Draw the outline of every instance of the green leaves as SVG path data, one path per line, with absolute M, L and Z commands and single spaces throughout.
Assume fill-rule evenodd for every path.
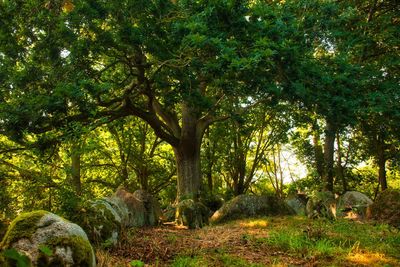
M 16 262 L 16 266 L 19 267 L 29 267 L 31 266 L 31 262 L 29 258 L 25 255 L 18 252 L 16 249 L 12 248 L 4 251 L 3 254 L 5 257 Z

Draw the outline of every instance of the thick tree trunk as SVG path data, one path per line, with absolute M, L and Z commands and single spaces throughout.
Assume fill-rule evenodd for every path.
M 179 201 L 183 199 L 190 199 L 197 200 L 200 192 L 201 178 L 201 165 L 200 148 L 204 130 L 197 124 L 198 120 L 196 110 L 185 105 L 183 105 L 182 112 L 182 126 L 180 142 L 178 146 L 173 148 L 177 166 L 177 200 Z
M 324 189 L 327 191 L 333 191 L 334 169 L 334 150 L 335 134 L 336 130 L 333 124 L 328 120 L 326 122 L 325 134 L 324 153 Z
M 196 149 L 190 146 L 181 146 L 183 147 L 173 149 L 174 151 L 177 167 L 177 200 L 179 201 L 183 199 L 192 199 L 197 200 L 199 196 L 200 182 L 201 178 L 200 159 L 200 149 Z

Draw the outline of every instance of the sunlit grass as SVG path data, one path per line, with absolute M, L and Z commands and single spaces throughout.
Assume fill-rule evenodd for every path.
M 264 228 L 268 226 L 268 219 L 264 218 L 259 218 L 261 219 L 252 219 L 246 220 L 239 222 L 239 224 L 241 227 L 252 228 Z

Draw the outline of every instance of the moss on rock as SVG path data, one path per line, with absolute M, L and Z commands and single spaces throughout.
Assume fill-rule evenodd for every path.
M 205 205 L 200 202 L 196 202 L 191 199 L 185 199 L 177 204 L 175 217 L 178 225 L 182 225 L 186 226 L 190 229 L 200 228 L 208 224 L 209 218 L 209 209 Z
M 0 244 L 0 248 L 10 247 L 9 246 L 14 243 L 18 240 L 24 238 L 30 239 L 33 234 L 34 234 L 38 227 L 38 223 L 43 216 L 49 213 L 48 211 L 41 210 L 20 214 L 17 218 L 12 221 L 1 243 Z
M 387 223 L 395 227 L 400 228 L 400 190 L 389 189 L 380 193 L 377 197 L 375 201 L 369 208 L 369 217 L 381 222 Z
M 35 211 L 28 213 L 22 214 L 15 219 L 11 224 L 4 239 L 1 244 L 3 250 L 15 249 L 18 254 L 27 256 L 34 266 L 88 266 L 90 267 L 95 266 L 95 259 L 93 250 L 85 232 L 79 226 L 68 221 L 54 214 L 44 211 Z M 1 266 L 14 266 L 14 260 L 3 256 Z
M 85 208 L 82 209 L 82 214 L 77 222 L 85 231 L 88 235 L 90 241 L 97 245 L 107 245 L 116 244 L 118 236 L 121 230 L 121 218 L 111 205 L 107 202 L 103 200 L 97 200 L 88 203 Z
M 74 259 L 73 266 L 83 267 L 95 265 L 93 254 L 93 250 L 90 244 L 87 239 L 85 239 L 80 236 L 68 236 L 66 237 L 57 237 L 49 239 L 44 245 L 50 249 L 53 253 L 66 248 L 71 248 L 72 258 Z M 38 260 L 38 266 L 42 266 L 53 267 L 62 266 L 64 259 L 58 255 L 62 253 L 55 253 L 55 256 L 51 256 L 41 253 Z
M 291 208 L 287 206 L 285 202 L 274 196 L 266 196 L 244 195 L 240 195 L 227 202 L 218 210 L 212 215 L 211 220 L 212 223 L 218 223 L 225 222 L 230 220 L 251 217 L 263 216 L 292 214 L 293 212 Z

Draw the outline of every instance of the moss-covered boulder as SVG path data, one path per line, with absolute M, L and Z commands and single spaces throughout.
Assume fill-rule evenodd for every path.
M 13 253 L 25 258 L 33 266 L 90 266 L 96 266 L 94 252 L 86 234 L 81 227 L 47 211 L 33 211 L 35 212 L 25 213 L 20 215 L 11 223 L 0 245 L 0 249 L 3 253 L 3 260 L 2 266 L 16 266 L 16 262 L 10 257 L 4 257 L 4 255 L 9 255 Z
M 294 196 L 289 196 L 289 197 L 285 199 L 285 203 L 296 213 L 296 215 L 304 216 L 306 212 L 306 207 L 307 201 L 300 197 L 296 195 L 292 195 Z
M 76 222 L 85 230 L 89 237 L 90 241 L 97 245 L 106 247 L 117 244 L 119 234 L 121 230 L 122 224 L 121 218 L 119 214 L 110 203 L 103 199 L 98 199 L 100 200 L 91 201 L 87 203 L 83 209 L 81 209 L 81 216 Z
M 367 209 L 373 202 L 369 197 L 362 193 L 355 191 L 349 191 L 339 197 L 337 201 L 337 217 L 341 217 L 353 219 L 361 219 L 365 218 Z
M 310 195 L 306 207 L 306 215 L 310 218 L 316 218 L 323 217 L 327 218 L 332 219 L 336 218 L 336 202 L 335 197 L 333 193 L 328 191 L 323 191 L 321 192 L 316 192 Z
M 387 223 L 395 227 L 400 228 L 400 190 L 389 189 L 380 193 L 377 197 L 374 203 L 369 206 L 368 213 L 368 217 L 376 220 L 382 222 Z
M 211 220 L 212 223 L 217 223 L 224 222 L 229 220 L 242 218 L 262 216 L 279 215 L 283 215 L 292 214 L 293 212 L 290 207 L 288 207 L 286 203 L 278 198 L 274 196 L 266 196 L 244 195 L 240 195 L 227 202 L 218 210 L 212 215 Z
M 179 202 L 176 206 L 176 211 L 175 218 L 178 225 L 182 225 L 186 226 L 190 229 L 202 228 L 204 226 L 208 224 L 210 211 L 205 205 L 200 202 L 197 202 L 191 199 L 186 199 Z

